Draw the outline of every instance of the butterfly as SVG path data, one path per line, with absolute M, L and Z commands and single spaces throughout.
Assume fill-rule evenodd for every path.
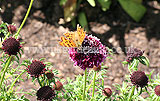
M 78 25 L 77 26 L 77 31 L 73 32 L 72 31 L 70 32 L 64 33 L 64 36 L 61 36 L 61 41 L 58 43 L 62 46 L 67 47 L 79 47 L 83 44 L 82 43 L 84 40 L 86 33 L 86 31 L 83 31 L 85 30 Z

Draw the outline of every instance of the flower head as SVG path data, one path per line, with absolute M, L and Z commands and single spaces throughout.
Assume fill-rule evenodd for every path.
M 39 78 L 38 77 L 45 72 L 45 64 L 43 64 L 43 62 L 35 60 L 33 61 L 32 62 L 28 67 L 27 70 L 29 74 L 33 77 Z
M 143 55 L 144 51 L 140 50 L 139 50 L 136 48 L 134 48 L 130 47 L 127 52 L 127 57 L 126 61 L 129 62 L 130 62 L 135 58 L 137 58 Z
M 62 90 L 63 86 L 63 85 L 59 80 L 58 82 L 57 80 L 56 85 L 53 86 L 54 89 L 59 91 Z
M 109 98 L 112 94 L 112 90 L 109 88 L 104 88 L 102 92 L 103 92 L 103 94 Z
M 17 30 L 16 26 L 10 24 L 10 25 L 7 26 L 8 30 L 11 34 L 14 34 Z
M 37 94 L 37 100 L 46 101 L 52 101 L 52 100 L 55 96 L 54 90 L 50 87 L 48 86 L 44 86 L 42 87 L 38 90 L 36 96 Z
M 5 52 L 6 54 L 11 55 L 16 55 L 17 53 L 17 51 L 18 53 L 21 47 L 19 40 L 17 40 L 14 38 L 11 37 L 7 39 L 2 43 L 2 48 Z
M 100 41 L 99 39 L 91 35 L 87 36 L 87 34 L 83 42 L 81 47 L 79 48 L 81 49 L 77 48 L 70 48 L 69 50 L 70 58 L 74 63 L 74 65 L 78 66 L 85 70 L 87 68 L 93 68 L 93 66 L 98 66 L 104 61 L 107 56 L 107 51 L 105 47 Z
M 133 84 L 137 86 L 137 87 L 141 87 L 141 88 L 147 85 L 148 81 L 148 77 L 146 76 L 144 72 L 140 71 L 136 71 L 132 73 L 130 78 L 132 83 Z
M 157 85 L 154 90 L 156 95 L 159 96 L 160 96 L 160 85 Z

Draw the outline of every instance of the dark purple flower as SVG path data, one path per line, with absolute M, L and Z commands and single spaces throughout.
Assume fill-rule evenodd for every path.
M 37 100 L 44 101 L 52 101 L 52 100 L 55 96 L 54 90 L 50 87 L 48 86 L 44 86 L 42 87 L 38 90 L 36 96 L 37 94 Z
M 45 72 L 45 64 L 43 64 L 43 62 L 35 60 L 33 61 L 32 62 L 29 66 L 28 65 L 27 71 L 31 76 L 32 77 L 36 77 L 37 78 L 42 74 Z
M 102 92 L 103 92 L 103 94 L 109 98 L 112 94 L 112 90 L 109 88 L 104 88 Z
M 159 96 L 160 96 L 160 85 L 157 85 L 154 90 L 156 95 Z
M 130 47 L 129 49 L 128 47 L 127 56 L 126 62 L 127 60 L 127 62 L 131 62 L 134 58 L 137 58 L 143 55 L 144 51 L 140 50 L 139 50 L 136 48 Z
M 104 61 L 107 56 L 108 51 L 107 50 L 103 44 L 102 44 L 98 38 L 91 35 L 87 36 L 87 34 L 83 42 L 81 47 L 79 48 L 71 48 L 69 49 L 70 59 L 75 63 L 73 64 L 82 68 L 84 71 L 87 68 L 93 68 L 93 66 L 97 66 L 97 67 Z
M 148 77 L 146 76 L 144 72 L 140 71 L 136 71 L 132 73 L 130 78 L 132 83 L 133 84 L 137 86 L 137 87 L 141 87 L 142 88 L 147 85 L 148 81 Z
M 17 40 L 14 38 L 11 37 L 5 40 L 4 41 L 2 44 L 2 48 L 5 52 L 6 54 L 11 55 L 17 55 L 17 51 L 18 53 L 21 47 L 19 40 Z

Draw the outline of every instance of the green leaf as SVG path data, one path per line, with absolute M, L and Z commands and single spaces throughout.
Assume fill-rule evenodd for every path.
M 96 7 L 94 6 L 96 5 L 94 0 L 87 0 L 92 7 Z
M 139 63 L 139 60 L 138 59 L 134 59 L 131 63 L 132 64 L 128 66 L 129 71 L 131 72 L 131 70 L 136 71 Z
M 119 0 L 119 2 L 122 7 L 129 15 L 130 17 L 131 15 L 132 19 L 136 21 L 137 22 L 139 22 L 144 15 L 146 11 L 146 8 L 142 5 L 131 0 Z
M 124 65 L 129 63 L 127 61 L 123 61 L 122 64 Z
M 147 66 L 148 68 L 149 66 L 149 59 L 147 57 L 143 56 L 142 56 L 138 58 L 140 62 L 141 63 Z
M 61 5 L 59 6 L 62 6 L 68 1 L 66 0 L 60 0 L 59 4 Z
M 76 18 L 72 19 L 71 23 L 74 28 L 76 28 L 76 19 L 74 19 Z
M 103 12 L 104 11 L 108 10 L 111 4 L 111 0 L 98 0 L 98 1 L 102 7 Z
M 86 16 L 84 12 L 80 12 L 78 15 L 78 21 L 83 28 L 85 28 L 86 31 L 89 31 L 88 26 L 88 24 Z
M 131 1 L 141 4 L 143 0 L 131 0 Z

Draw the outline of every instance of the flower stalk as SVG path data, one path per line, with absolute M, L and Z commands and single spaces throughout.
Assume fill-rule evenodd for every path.
M 23 74 L 27 71 L 25 70 L 23 70 L 23 72 L 19 74 L 17 78 L 15 80 L 11 85 L 11 86 L 8 91 L 8 93 L 11 92 L 12 89 L 16 82 L 22 75 Z
M 86 82 L 87 74 L 86 76 L 87 72 L 87 68 L 86 67 L 84 76 L 84 80 L 83 93 L 83 100 L 85 100 L 85 94 L 86 86 Z
M 34 0 L 31 0 L 29 6 L 29 7 L 25 16 L 22 23 L 21 24 L 16 34 L 15 35 L 16 40 L 18 36 L 20 31 L 21 31 L 21 30 L 23 26 L 26 21 L 26 19 L 27 19 L 29 14 Z
M 1 78 L 0 84 L 0 88 L 1 88 L 4 78 L 6 72 L 11 62 L 12 58 L 12 56 L 9 56 L 9 59 L 6 60 L 8 60 L 6 64 L 5 63 L 4 71 Z
M 92 99 L 94 99 L 95 87 L 96 74 L 97 72 L 95 70 L 93 80 L 93 88 L 92 95 Z
M 40 86 L 42 87 L 41 81 L 39 80 L 39 76 L 37 79 Z

